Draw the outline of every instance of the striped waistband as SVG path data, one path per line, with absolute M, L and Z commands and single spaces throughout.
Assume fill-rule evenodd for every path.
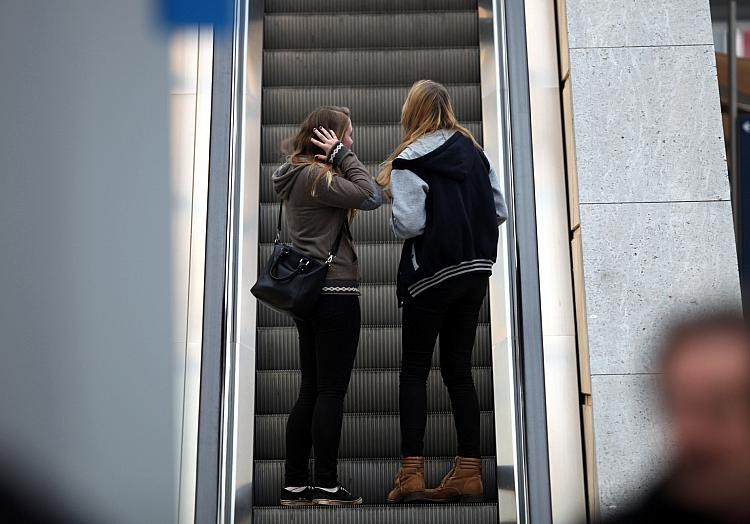
M 408 287 L 408 291 L 411 296 L 415 297 L 430 288 L 452 277 L 471 272 L 491 272 L 494 261 L 487 259 L 476 259 L 469 261 L 465 261 L 455 265 L 444 268 L 433 275 L 422 279 L 414 283 Z
M 333 280 L 327 280 L 322 289 L 322 294 L 329 295 L 333 294 L 360 295 L 359 282 L 355 281 Z

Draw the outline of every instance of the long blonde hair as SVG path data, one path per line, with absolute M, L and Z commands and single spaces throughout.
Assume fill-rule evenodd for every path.
M 317 187 L 324 177 L 328 186 L 332 184 L 332 178 L 335 174 L 332 165 L 320 161 L 315 158 L 316 154 L 326 154 L 323 150 L 313 144 L 310 138 L 315 136 L 313 132 L 315 128 L 322 127 L 326 129 L 332 129 L 341 140 L 344 136 L 350 123 L 350 111 L 348 107 L 330 106 L 321 106 L 308 114 L 301 124 L 296 134 L 285 141 L 282 148 L 287 154 L 287 161 L 294 165 L 315 165 L 319 167 L 319 173 L 312 184 L 312 195 L 314 196 Z
M 419 138 L 428 133 L 440 130 L 446 130 L 459 132 L 471 140 L 477 147 L 481 148 L 470 131 L 459 123 L 456 118 L 448 91 L 442 84 L 429 80 L 420 80 L 411 87 L 402 109 L 401 124 L 404 133 L 401 143 L 382 165 L 382 169 L 377 178 L 377 182 L 384 187 L 389 187 L 393 161 L 411 144 Z

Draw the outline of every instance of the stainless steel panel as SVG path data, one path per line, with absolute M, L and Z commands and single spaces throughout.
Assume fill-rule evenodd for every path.
M 522 468 L 518 468 L 518 456 L 515 421 L 516 403 L 520 401 L 514 386 L 514 351 L 515 347 L 511 301 L 512 252 L 509 247 L 508 236 L 508 226 L 502 226 L 500 232 L 497 262 L 494 267 L 489 291 L 493 360 L 492 358 L 495 414 L 496 454 L 498 468 L 511 466 L 515 483 L 522 482 Z M 506 75 L 499 74 L 505 63 L 499 58 L 498 41 L 505 33 L 499 28 L 502 18 L 492 1 L 479 1 L 479 29 L 483 132 L 483 143 L 485 151 L 505 184 L 505 195 L 512 196 L 511 175 L 511 165 L 506 148 L 507 140 L 505 115 L 507 115 L 508 107 Z M 511 491 L 498 482 L 499 522 L 523 522 L 524 518 L 519 518 L 516 498 L 518 489 Z
M 203 300 L 208 180 L 208 154 L 210 135 L 212 60 L 213 52 L 213 36 L 211 28 L 203 27 L 196 31 L 196 76 L 195 81 L 196 93 L 191 96 L 193 121 L 189 143 L 178 155 L 189 157 L 190 178 L 184 181 L 182 191 L 191 198 L 175 207 L 179 212 L 189 215 L 189 243 L 185 259 L 188 263 L 186 301 L 186 318 L 185 341 L 181 346 L 184 352 L 179 413 L 182 418 L 182 441 L 179 449 L 180 455 L 178 523 L 185 524 L 194 522 L 197 455 L 197 445 L 202 335 Z
M 554 523 L 578 523 L 585 517 L 585 496 L 579 402 L 578 365 L 570 251 L 568 211 L 558 55 L 557 21 L 554 3 L 543 0 L 526 0 L 527 31 L 532 130 L 540 283 L 544 344 L 544 358 L 552 515 Z
M 513 363 L 511 367 L 514 401 L 514 423 L 516 472 L 516 498 L 519 522 L 547 523 L 552 521 L 549 482 L 549 471 L 541 314 L 537 245 L 536 210 L 534 188 L 529 89 L 529 72 L 527 56 L 526 15 L 523 1 L 496 2 L 495 25 L 499 47 L 498 59 L 503 64 L 499 69 L 503 87 L 501 120 L 504 132 L 505 156 L 507 197 L 510 217 L 506 229 L 509 246 L 511 250 L 510 271 L 512 286 L 507 289 L 510 297 L 512 325 L 517 333 L 511 352 Z
M 239 173 L 242 185 L 238 195 L 241 218 L 237 223 L 239 240 L 236 272 L 238 285 L 235 336 L 237 353 L 235 362 L 237 377 L 233 415 L 236 421 L 232 495 L 234 507 L 232 518 L 223 522 L 247 523 L 252 522 L 253 464 L 255 391 L 256 335 L 257 302 L 249 293 L 249 287 L 256 279 L 258 268 L 259 215 L 260 189 L 257 182 L 261 168 L 261 135 L 263 28 L 264 1 L 248 2 L 246 20 L 246 43 L 243 57 L 245 76 L 243 88 L 243 121 L 244 133 L 240 155 L 242 163 Z

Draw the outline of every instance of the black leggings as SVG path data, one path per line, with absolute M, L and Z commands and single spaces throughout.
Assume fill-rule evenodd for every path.
M 440 370 L 451 399 L 458 443 L 458 455 L 469 458 L 480 458 L 480 409 L 471 371 L 471 359 L 479 313 L 488 287 L 488 275 L 469 274 L 452 278 L 424 292 L 405 304 L 403 310 L 402 342 L 403 346 L 399 402 L 402 445 L 402 456 L 422 456 L 424 451 L 424 436 L 427 418 L 426 384 L 437 337 L 440 336 Z
M 343 403 L 348 387 L 359 340 L 361 318 L 359 297 L 348 295 L 322 295 L 312 320 L 296 321 L 299 337 L 301 376 L 301 385 L 298 399 L 288 419 L 286 430 L 285 486 L 305 486 L 310 484 L 328 488 L 337 486 L 337 461 L 343 416 Z M 308 465 L 312 448 L 314 448 L 315 460 L 315 483 L 309 482 Z

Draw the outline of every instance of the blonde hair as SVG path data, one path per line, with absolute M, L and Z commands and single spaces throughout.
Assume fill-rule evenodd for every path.
M 411 87 L 402 109 L 401 124 L 404 134 L 401 143 L 382 165 L 382 169 L 377 178 L 377 182 L 384 187 L 389 187 L 393 161 L 410 145 L 419 138 L 431 132 L 442 130 L 456 131 L 471 140 L 477 147 L 482 149 L 470 131 L 459 123 L 456 118 L 448 91 L 442 84 L 429 80 L 420 80 Z
M 326 155 L 324 151 L 312 143 L 310 138 L 315 136 L 313 132 L 316 128 L 322 127 L 326 129 L 332 129 L 341 140 L 344 136 L 350 123 L 350 111 L 348 107 L 330 106 L 321 106 L 308 114 L 301 124 L 297 134 L 285 141 L 282 148 L 287 154 L 287 162 L 294 165 L 316 165 L 319 169 L 319 173 L 316 177 L 312 186 L 313 197 L 319 184 L 324 177 L 329 188 L 334 174 L 333 166 L 315 159 L 316 154 Z

